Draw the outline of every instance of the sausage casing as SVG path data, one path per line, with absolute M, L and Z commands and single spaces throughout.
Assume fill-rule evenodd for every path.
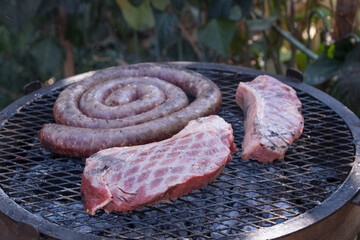
M 198 73 L 172 65 L 156 63 L 144 63 L 131 65 L 115 67 L 99 70 L 89 77 L 66 88 L 59 96 L 54 105 L 53 111 L 56 124 L 45 124 L 38 134 L 42 146 L 49 151 L 71 156 L 86 157 L 102 149 L 119 146 L 128 146 L 148 143 L 165 139 L 180 131 L 190 120 L 216 113 L 221 105 L 221 92 L 215 83 Z M 187 95 L 194 100 L 189 103 Z

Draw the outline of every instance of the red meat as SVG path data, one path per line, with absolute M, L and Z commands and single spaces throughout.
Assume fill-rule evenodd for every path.
M 296 91 L 287 85 L 267 75 L 262 75 L 249 82 L 241 82 L 238 87 L 236 94 L 236 102 L 242 109 L 246 117 L 245 122 L 245 134 L 242 146 L 242 158 L 246 160 L 252 158 L 262 162 L 271 162 L 276 159 L 283 159 L 286 151 L 293 142 L 295 140 L 300 137 L 304 126 L 304 119 L 301 113 L 302 109 L 302 105 L 296 94 Z
M 81 190 L 85 209 L 90 215 L 94 215 L 97 209 L 103 209 L 108 213 L 112 211 L 130 211 L 144 205 L 157 203 L 176 199 L 181 196 L 204 186 L 216 178 L 222 171 L 225 165 L 231 161 L 231 155 L 236 149 L 231 125 L 227 123 L 220 117 L 214 115 L 191 121 L 182 131 L 169 139 L 149 144 L 129 147 L 119 147 L 103 150 L 93 155 L 86 160 L 86 166 L 82 178 Z

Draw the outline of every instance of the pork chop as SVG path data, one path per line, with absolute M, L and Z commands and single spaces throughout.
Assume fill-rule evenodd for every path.
M 302 105 L 294 89 L 278 80 L 270 76 L 264 75 L 260 75 L 250 82 L 241 82 L 237 88 L 236 97 L 236 102 L 242 109 L 246 117 L 244 126 L 245 130 L 245 134 L 242 146 L 242 158 L 245 160 L 252 158 L 264 163 L 271 162 L 276 159 L 283 159 L 286 152 L 294 140 L 298 139 L 303 131 L 304 123 L 304 119 L 301 113 L 302 109 Z
M 95 214 L 98 209 L 104 209 L 108 214 L 112 211 L 119 211 L 124 212 L 136 209 L 141 206 L 177 199 L 181 196 L 206 185 L 219 176 L 223 169 L 232 159 L 231 155 L 236 149 L 231 125 L 225 122 L 221 117 L 213 115 L 196 120 L 192 120 L 183 130 L 169 139 L 149 144 L 129 147 L 119 147 L 102 150 L 88 158 L 82 177 L 81 191 L 85 210 L 91 215 Z

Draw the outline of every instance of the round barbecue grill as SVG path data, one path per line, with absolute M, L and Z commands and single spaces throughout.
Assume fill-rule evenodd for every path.
M 99 210 L 95 216 L 89 216 L 83 208 L 80 195 L 81 176 L 84 166 L 85 160 L 51 153 L 41 148 L 37 134 L 44 123 L 54 122 L 52 111 L 53 104 L 59 94 L 65 87 L 90 75 L 86 73 L 69 78 L 26 95 L 3 110 L 0 115 L 0 231 L 6 238 L 43 239 L 177 239 L 181 238 L 194 239 L 233 238 L 246 239 L 272 239 L 276 238 L 289 239 L 352 239 L 360 229 L 360 207 L 356 205 L 360 203 L 360 121 L 353 113 L 333 98 L 301 82 L 301 75 L 289 69 L 287 76 L 274 76 L 295 88 L 302 103 L 305 126 L 302 136 L 293 144 L 287 152 L 284 160 L 278 160 L 268 164 L 261 164 L 255 161 L 245 161 L 241 159 L 241 152 L 234 155 L 232 160 L 218 178 L 207 186 L 171 202 L 149 206 L 127 213 L 115 213 L 107 214 Z M 216 64 L 186 62 L 177 64 L 200 73 L 214 81 L 221 89 L 223 96 L 222 106 L 218 114 L 233 126 L 236 143 L 240 148 L 244 133 L 243 125 L 245 116 L 235 102 L 235 92 L 239 81 L 249 81 L 263 72 L 246 68 Z

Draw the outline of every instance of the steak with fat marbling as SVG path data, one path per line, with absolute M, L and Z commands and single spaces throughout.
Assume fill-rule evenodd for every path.
M 252 82 L 241 82 L 237 88 L 236 97 L 236 102 L 242 109 L 246 117 L 245 122 L 245 134 L 242 146 L 242 158 L 246 160 L 252 158 L 262 162 L 271 162 L 276 159 L 283 159 L 286 151 L 293 142 L 295 140 L 300 137 L 304 126 L 304 119 L 301 113 L 302 109 L 302 104 L 298 98 L 295 90 L 289 86 L 272 77 L 265 75 L 257 76 Z
M 232 160 L 231 154 L 236 151 L 232 129 L 231 125 L 225 122 L 221 117 L 213 115 L 192 121 L 181 131 L 169 139 L 149 144 L 129 147 L 117 147 L 100 151 L 87 159 L 82 179 L 81 190 L 85 209 L 90 215 L 94 215 L 97 209 L 103 209 L 108 213 L 112 211 L 130 211 L 144 205 L 173 200 L 196 189 L 201 188 L 216 178 L 222 171 L 225 165 Z

